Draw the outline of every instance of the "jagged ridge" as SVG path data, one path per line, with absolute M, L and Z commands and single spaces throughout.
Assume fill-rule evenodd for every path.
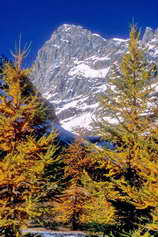
M 97 94 L 105 90 L 107 81 L 110 71 L 110 66 L 119 62 L 123 54 L 127 51 L 128 39 L 119 39 L 115 38 L 111 39 L 105 39 L 98 34 L 94 34 L 88 30 L 83 28 L 80 26 L 64 24 L 59 27 L 51 36 L 50 40 L 46 41 L 42 48 L 39 51 L 34 64 L 32 76 L 35 84 L 42 93 L 56 108 L 56 112 L 61 122 L 65 128 L 71 129 L 76 126 L 88 127 L 91 121 L 91 119 L 98 105 L 97 98 Z M 158 62 L 158 52 L 157 48 L 158 42 L 158 30 L 155 31 L 148 27 L 147 27 L 140 43 L 141 47 L 149 49 L 148 50 L 147 56 L 150 61 Z

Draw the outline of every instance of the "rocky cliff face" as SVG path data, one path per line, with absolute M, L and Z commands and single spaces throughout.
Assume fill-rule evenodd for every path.
M 128 43 L 128 39 L 119 39 L 115 38 L 106 40 L 98 34 L 94 34 L 88 30 L 83 28 L 80 26 L 70 25 L 64 24 L 57 29 L 39 51 L 33 67 L 33 71 L 32 75 L 34 83 L 46 99 L 47 98 L 55 106 L 57 115 L 65 128 L 73 129 L 75 127 L 88 127 L 90 124 L 98 104 L 97 94 L 105 90 L 107 79 L 110 73 L 110 67 L 115 63 L 119 62 L 123 54 L 127 51 Z M 149 60 L 157 62 L 158 60 L 158 30 L 154 31 L 151 28 L 147 27 L 140 43 L 141 47 L 149 49 L 148 50 L 147 56 Z

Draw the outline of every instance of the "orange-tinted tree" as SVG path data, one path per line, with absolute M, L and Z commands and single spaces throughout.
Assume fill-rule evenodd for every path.
M 85 169 L 87 167 L 90 165 L 90 159 L 91 158 L 87 157 L 87 153 L 85 147 L 83 147 L 82 141 L 77 141 L 76 143 L 69 146 L 66 150 L 63 155 L 63 160 L 65 168 L 64 178 L 67 180 L 66 188 L 62 196 L 60 197 L 59 202 L 54 205 L 55 206 L 56 216 L 56 220 L 62 223 L 66 223 L 66 224 L 70 223 L 72 227 L 73 230 L 78 229 L 81 223 L 81 220 L 84 215 L 86 215 L 86 210 L 84 206 L 87 201 L 88 201 L 90 197 L 88 191 L 85 189 L 83 184 L 81 180 Z
M 35 127 L 41 123 L 47 118 L 46 109 L 42 104 L 41 98 L 37 95 L 36 91 L 27 76 L 30 70 L 26 69 L 25 70 L 21 69 L 21 62 L 17 56 L 15 64 L 5 63 L 1 73 L 1 77 L 3 81 L 3 89 L 0 95 L 0 234 L 12 237 L 22 236 L 21 232 L 22 228 L 26 227 L 30 220 L 35 217 L 40 217 L 47 208 L 41 205 L 41 200 L 43 200 L 47 192 L 46 180 L 43 175 L 46 167 L 53 162 L 52 157 L 56 149 L 52 143 L 55 136 L 54 134 L 39 137 Z M 25 57 L 22 53 L 21 57 Z
M 70 224 L 72 229 L 75 230 L 87 225 L 92 224 L 110 225 L 115 223 L 115 208 L 109 203 L 107 201 L 105 197 L 105 192 L 104 187 L 107 185 L 103 182 L 98 182 L 95 174 L 95 170 L 97 165 L 97 160 L 93 159 L 91 154 L 95 152 L 95 147 L 92 146 L 84 141 L 79 140 L 74 144 L 70 145 L 66 150 L 64 156 L 63 154 L 63 159 L 65 167 L 65 178 L 67 181 L 66 189 L 59 199 L 54 205 L 56 213 L 56 220 L 61 223 Z M 96 177 L 96 182 L 92 179 Z

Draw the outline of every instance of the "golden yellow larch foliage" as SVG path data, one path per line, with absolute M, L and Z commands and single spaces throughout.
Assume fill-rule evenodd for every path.
M 71 145 L 67 148 L 65 153 L 63 157 L 64 158 L 65 170 L 65 177 L 70 177 L 77 181 L 80 180 L 84 169 L 89 167 L 90 165 L 91 167 L 91 160 L 89 155 L 88 157 L 88 149 L 85 148 L 82 143 L 84 141 L 80 140 L 75 143 Z
M 115 209 L 109 201 L 108 203 L 108 195 L 113 190 L 110 190 L 106 188 L 107 186 L 106 182 L 94 181 L 89 177 L 88 173 L 84 171 L 82 177 L 82 181 L 84 185 L 85 191 L 86 189 L 89 195 L 89 199 L 84 203 L 84 207 L 86 211 L 86 213 L 85 214 L 81 216 L 81 222 L 84 223 L 93 223 L 107 225 L 111 225 L 116 223 L 117 219 L 117 217 Z M 113 195 L 117 195 L 114 189 L 113 191 Z
M 158 81 L 156 71 L 156 66 L 147 62 L 143 51 L 139 45 L 139 33 L 136 26 L 132 26 L 130 36 L 128 50 L 123 57 L 120 65 L 114 65 L 111 72 L 111 76 L 108 81 L 107 89 L 101 98 L 100 103 L 100 116 L 98 119 L 98 125 L 100 128 L 100 132 L 107 141 L 116 144 L 116 148 L 112 150 L 105 149 L 99 150 L 94 155 L 100 166 L 105 168 L 105 177 L 109 179 L 103 190 L 109 190 L 109 194 L 106 196 L 108 201 L 110 201 L 116 212 L 120 221 L 118 222 L 122 229 L 119 227 L 118 231 L 126 232 L 130 226 L 130 231 L 140 226 L 153 231 L 158 230 L 157 214 L 158 198 L 158 130 L 157 115 L 158 117 L 157 104 L 157 98 L 155 95 L 155 87 Z
M 2 72 L 2 77 L 8 86 L 4 90 L 4 94 L 0 94 L 0 234 L 4 234 L 6 236 L 22 236 L 21 229 L 28 225 L 30 220 L 35 217 L 39 217 L 48 209 L 44 206 L 44 211 L 41 206 L 41 198 L 45 197 L 47 190 L 43 187 L 46 187 L 47 178 L 44 175 L 45 168 L 51 163 L 53 163 L 53 155 L 56 151 L 55 147 L 52 143 L 56 135 L 52 134 L 38 138 L 34 126 L 40 124 L 47 117 L 45 109 L 41 103 L 41 101 L 28 78 L 27 77 L 30 70 L 23 70 L 8 63 L 6 63 Z
M 89 157 L 87 156 L 86 147 L 83 146 L 83 141 L 80 140 L 75 143 L 69 146 L 64 152 L 63 156 L 63 160 L 65 167 L 64 172 L 64 176 L 67 181 L 67 184 L 64 193 L 54 205 L 54 210 L 56 213 L 56 221 L 57 221 L 63 224 L 64 223 L 68 224 L 69 223 L 70 223 L 73 230 L 78 229 L 83 219 L 82 217 L 86 215 L 87 213 L 85 206 L 85 203 L 90 200 L 90 196 L 88 192 L 84 187 L 84 186 L 81 181 L 83 173 L 85 169 L 85 167 L 87 167 L 91 165 L 91 161 Z

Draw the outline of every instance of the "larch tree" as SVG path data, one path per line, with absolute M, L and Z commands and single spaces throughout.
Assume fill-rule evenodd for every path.
M 107 178 L 105 192 L 106 199 L 116 210 L 116 214 L 118 218 L 118 224 L 113 229 L 114 236 L 119 236 L 118 232 L 122 232 L 140 228 L 152 231 L 158 231 L 158 125 L 157 121 L 158 111 L 157 105 L 158 101 L 156 94 L 157 79 L 156 74 L 156 65 L 147 62 L 145 55 L 139 44 L 139 32 L 134 24 L 131 28 L 128 50 L 123 57 L 120 65 L 114 65 L 108 81 L 107 89 L 100 99 L 100 115 L 98 119 L 98 125 L 100 132 L 105 139 L 111 141 L 115 146 L 114 150 L 103 149 L 94 155 L 100 163 L 100 166 L 105 169 L 105 173 L 104 178 Z
M 98 180 L 98 176 L 95 172 L 97 168 L 97 160 L 91 158 L 95 148 L 84 141 L 80 140 L 75 143 L 71 145 L 64 151 L 63 160 L 65 168 L 64 176 L 66 181 L 66 186 L 62 196 L 60 196 L 58 202 L 54 203 L 54 209 L 56 213 L 56 221 L 62 224 L 69 224 L 73 230 L 77 230 L 81 228 L 88 228 L 93 225 L 102 225 L 107 226 L 111 225 L 115 223 L 116 216 L 115 209 L 110 203 L 108 203 L 105 197 L 105 192 L 104 188 L 106 185 L 104 182 L 92 180 L 94 179 Z
M 77 142 L 71 145 L 65 150 L 63 155 L 64 169 L 64 177 L 66 182 L 66 186 L 63 195 L 61 195 L 58 201 L 54 205 L 54 209 L 56 213 L 56 221 L 60 222 L 62 224 L 70 224 L 73 230 L 77 230 L 80 226 L 82 222 L 83 216 L 85 216 L 87 212 L 86 213 L 86 209 L 84 206 L 85 204 L 90 198 L 88 191 L 85 189 L 83 184 L 81 180 L 85 169 L 87 167 L 90 165 L 90 159 L 91 158 L 87 157 L 87 152 L 85 147 L 83 146 L 82 141 L 75 141 Z
M 21 52 L 20 50 L 14 55 L 16 63 L 12 64 L 5 62 L 1 68 L 1 81 L 0 102 L 0 235 L 11 237 L 18 236 L 22 236 L 22 229 L 27 226 L 32 218 L 39 217 L 48 210 L 47 209 L 46 205 L 42 205 L 42 200 L 44 200 L 49 184 L 47 186 L 47 180 L 44 175 L 46 167 L 51 163 L 55 162 L 52 157 L 56 151 L 56 147 L 52 144 L 55 137 L 55 133 L 51 133 L 44 136 L 38 134 L 38 126 L 44 122 L 47 118 L 48 107 L 42 104 L 42 101 L 35 89 L 32 83 L 28 77 L 30 70 L 21 68 L 22 60 L 26 55 L 27 49 Z

